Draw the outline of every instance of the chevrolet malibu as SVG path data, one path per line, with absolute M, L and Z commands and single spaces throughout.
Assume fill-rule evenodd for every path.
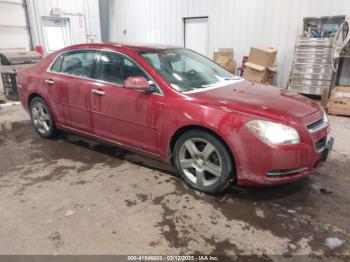
M 325 160 L 332 146 L 333 140 L 329 135 L 328 118 L 322 108 L 314 102 L 302 96 L 271 86 L 252 83 L 232 74 L 212 61 L 188 49 L 162 46 L 119 45 L 120 44 L 85 44 L 68 47 L 49 55 L 34 66 L 23 69 L 18 73 L 18 88 L 23 107 L 29 112 L 34 128 L 41 137 L 53 138 L 59 130 L 64 130 L 147 155 L 173 164 L 186 183 L 194 189 L 209 193 L 219 192 L 225 189 L 231 181 L 243 186 L 275 185 L 293 181 L 306 176 Z

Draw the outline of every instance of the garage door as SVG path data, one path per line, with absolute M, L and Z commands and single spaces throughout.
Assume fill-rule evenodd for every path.
M 26 21 L 26 17 L 25 6 L 21 0 L 10 0 L 4 1 L 0 0 L 0 52 L 4 50 L 29 49 L 30 44 L 27 25 Z

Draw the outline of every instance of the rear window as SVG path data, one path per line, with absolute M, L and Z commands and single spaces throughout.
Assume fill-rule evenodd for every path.
M 58 57 L 51 67 L 51 71 L 62 73 L 70 75 L 83 77 L 92 78 L 94 73 L 95 62 L 98 51 L 94 50 L 81 50 L 75 51 L 65 53 Z
M 62 63 L 63 59 L 63 55 L 62 55 L 58 57 L 55 61 L 51 67 L 51 71 L 58 72 L 62 71 L 61 70 Z

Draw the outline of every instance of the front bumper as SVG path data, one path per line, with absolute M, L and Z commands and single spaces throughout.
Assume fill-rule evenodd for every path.
M 305 129 L 305 133 L 301 134 L 302 138 L 302 143 L 295 145 L 281 146 L 271 145 L 264 142 L 259 139 L 251 132 L 247 128 L 243 127 L 234 135 L 230 138 L 236 162 L 237 176 L 237 184 L 243 186 L 265 186 L 276 185 L 291 182 L 306 176 L 319 166 L 320 163 L 326 161 L 332 148 L 334 139 L 328 135 L 328 127 L 311 134 Z M 322 148 L 317 148 L 318 144 L 323 138 L 325 139 Z
M 332 150 L 334 142 L 334 138 L 333 137 L 329 137 L 329 138 L 325 147 L 322 153 L 322 155 L 320 161 L 321 162 L 326 162 L 328 158 L 329 154 Z

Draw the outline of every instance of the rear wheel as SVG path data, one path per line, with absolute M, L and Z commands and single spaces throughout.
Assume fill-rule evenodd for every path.
M 203 130 L 191 130 L 180 136 L 175 145 L 174 150 L 174 161 L 177 169 L 187 184 L 193 188 L 206 193 L 217 193 L 223 191 L 228 185 L 233 176 L 233 165 L 232 160 L 228 151 L 222 142 L 215 136 Z
M 57 133 L 57 129 L 48 106 L 45 101 L 41 98 L 40 97 L 36 97 L 31 100 L 30 105 L 30 113 L 32 122 L 35 129 L 40 136 L 47 138 L 53 138 Z

